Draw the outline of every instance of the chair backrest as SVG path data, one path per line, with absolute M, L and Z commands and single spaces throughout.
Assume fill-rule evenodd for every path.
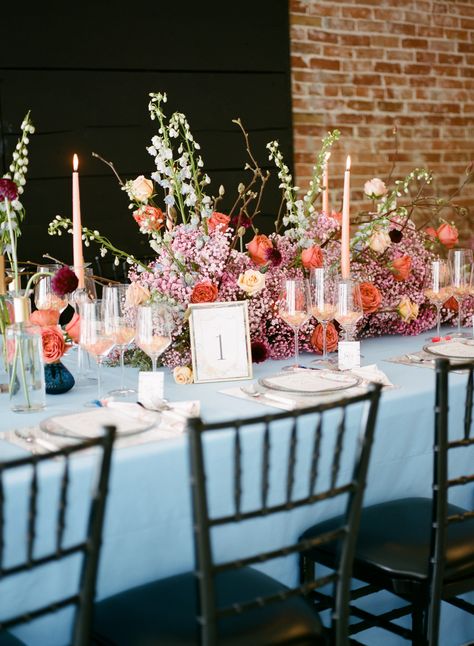
M 333 627 L 338 637 L 334 643 L 343 644 L 347 634 L 349 589 L 354 550 L 381 388 L 373 384 L 365 394 L 335 400 L 309 408 L 220 423 L 206 423 L 197 418 L 189 421 L 189 437 L 194 524 L 196 569 L 202 645 L 213 646 L 218 642 L 218 620 L 296 595 L 306 596 L 317 587 L 333 583 L 337 598 Z M 338 538 L 341 546 L 339 566 L 335 572 L 295 587 L 273 597 L 261 597 L 224 608 L 218 606 L 216 598 L 215 577 L 220 573 L 288 556 L 294 560 L 302 552 Z M 214 533 L 225 526 L 248 523 L 247 534 L 240 527 L 238 540 L 226 543 L 234 552 L 237 544 L 245 549 L 254 522 L 263 517 L 271 517 L 265 528 L 265 551 L 218 562 L 213 549 Z M 331 505 L 340 504 L 344 514 L 344 524 L 338 529 L 305 541 L 295 538 L 317 519 L 315 506 L 330 499 Z M 273 548 L 277 515 L 303 512 L 298 520 L 305 525 L 295 529 L 291 544 Z M 228 441 L 228 463 L 217 465 L 205 459 L 214 442 Z M 216 488 L 219 496 L 227 497 L 226 509 L 213 514 L 212 509 L 216 502 Z M 211 476 L 216 466 L 220 473 L 210 499 Z M 297 570 L 295 561 L 293 571 Z
M 92 613 L 107 492 L 112 450 L 115 434 L 115 427 L 106 427 L 102 436 L 66 446 L 56 451 L 44 454 L 35 454 L 0 463 L 0 580 L 2 584 L 8 579 L 69 559 L 75 555 L 82 555 L 77 589 L 75 593 L 0 621 L 0 633 L 70 606 L 76 609 L 71 641 L 72 646 L 88 646 L 91 641 Z M 91 459 L 97 466 L 97 473 L 90 492 L 86 513 L 86 529 L 80 539 L 71 541 L 68 531 L 68 517 L 78 511 L 72 503 L 71 484 L 72 480 L 71 457 L 89 450 Z M 18 562 L 17 558 L 9 565 L 6 553 L 6 537 L 8 529 L 8 510 L 11 487 L 18 481 L 22 482 L 21 492 L 26 494 L 25 508 L 26 512 L 26 535 L 22 546 L 19 536 L 15 535 L 15 555 L 24 550 L 25 557 Z M 55 511 L 48 509 L 48 521 L 51 516 L 50 546 L 45 550 L 40 530 L 45 528 L 45 520 L 40 513 L 42 483 L 46 481 L 40 476 L 47 471 L 57 484 L 57 507 Z M 15 504 L 19 503 L 15 492 Z
M 457 471 L 454 477 L 450 477 L 450 464 L 456 464 L 455 460 L 449 458 L 454 452 L 474 445 L 474 439 L 471 435 L 473 410 L 474 372 L 474 362 L 469 362 L 452 364 L 446 359 L 436 359 L 436 378 L 433 481 L 433 502 L 429 575 L 430 595 L 430 610 L 428 616 L 428 631 L 430 643 L 438 644 L 440 610 L 443 587 L 447 533 L 450 525 L 474 518 L 474 511 L 450 515 L 448 508 L 450 492 L 462 486 L 474 483 L 474 474 L 461 474 Z M 449 429 L 449 377 L 452 372 L 464 372 L 465 379 L 464 415 L 460 415 L 462 423 Z

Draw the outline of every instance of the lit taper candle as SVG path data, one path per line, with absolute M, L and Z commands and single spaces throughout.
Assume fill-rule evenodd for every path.
M 72 187 L 73 235 L 73 258 L 74 270 L 79 280 L 78 289 L 84 289 L 84 263 L 82 241 L 82 227 L 81 220 L 80 199 L 79 178 L 78 167 L 79 163 L 77 154 L 74 154 L 73 159 Z
M 351 159 L 348 154 L 346 161 L 346 168 L 344 178 L 343 206 L 342 211 L 341 251 L 341 271 L 343 279 L 349 279 L 350 275 L 350 177 Z

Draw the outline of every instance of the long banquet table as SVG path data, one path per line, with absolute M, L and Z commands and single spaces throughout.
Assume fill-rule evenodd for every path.
M 191 520 L 186 443 L 186 435 L 178 434 L 172 439 L 115 449 L 113 463 L 98 583 L 98 597 L 102 598 L 132 586 L 191 569 L 193 564 Z M 396 387 L 383 392 L 364 503 L 369 504 L 404 496 L 430 495 L 432 467 L 434 372 L 426 366 L 408 366 L 387 362 L 387 358 L 418 351 L 424 343 L 421 337 L 386 337 L 362 341 L 363 364 L 377 363 Z M 276 410 L 252 401 L 244 401 L 218 392 L 223 389 L 243 382 L 182 386 L 174 384 L 170 372 L 165 373 L 165 395 L 170 401 L 197 399 L 201 401 L 201 414 L 208 421 L 249 416 Z M 0 431 L 38 423 L 42 418 L 67 411 L 80 410 L 83 402 L 94 397 L 94 386 L 77 388 L 62 396 L 47 396 L 47 409 L 40 414 L 20 415 L 9 412 L 7 395 L 0 395 Z M 54 646 L 66 643 L 69 614 L 63 614 L 17 630 L 16 634 L 28 644 Z M 463 644 L 474 639 L 474 618 L 445 604 L 443 610 L 440 643 L 444 646 Z M 315 521 L 306 517 L 303 510 L 295 510 L 287 518 L 274 521 L 271 526 L 257 528 L 264 545 L 281 530 L 290 540 Z M 49 576 L 38 574 L 33 586 L 43 599 L 63 587 L 71 574 L 62 569 Z M 21 581 L 12 581 L 6 592 L 0 593 L 0 610 L 2 614 L 12 608 L 18 609 L 29 598 L 21 587 Z M 405 643 L 400 638 L 373 629 L 359 634 L 358 639 L 369 645 L 392 645 Z M 243 541 L 251 551 L 253 539 L 237 527 L 231 538 L 224 537 L 217 547 L 220 553 L 232 556 L 234 547 Z M 461 395 L 463 375 L 454 375 L 451 392 L 451 416 L 454 422 L 460 419 L 463 402 Z M 296 570 L 278 562 L 265 570 L 285 582 L 291 582 Z M 288 362 L 271 361 L 254 367 L 254 378 L 275 373 Z M 4 460 L 22 454 L 21 448 L 0 439 L 0 459 Z M 458 494 L 457 503 L 473 508 L 473 488 L 464 487 Z M 119 370 L 106 368 L 104 383 L 110 387 L 118 385 Z M 212 451 L 213 462 L 225 461 L 224 445 L 217 442 Z M 136 383 L 137 372 L 130 368 L 126 370 L 128 383 Z M 83 458 L 76 461 L 74 470 L 79 477 L 85 467 Z M 329 502 L 323 509 L 321 519 L 336 512 Z M 383 607 L 386 598 L 372 601 L 371 609 Z M 21 532 L 24 527 L 12 520 L 13 531 Z M 474 462 L 471 456 L 459 458 L 464 463 Z M 225 498 L 225 492 L 214 491 L 213 496 Z M 41 512 L 48 516 L 48 503 Z

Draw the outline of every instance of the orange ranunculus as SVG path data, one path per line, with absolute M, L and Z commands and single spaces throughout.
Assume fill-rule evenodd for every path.
M 75 313 L 71 319 L 65 326 L 65 330 L 73 342 L 79 343 L 80 337 L 80 319 L 79 314 Z
M 382 300 L 381 295 L 379 290 L 376 286 L 369 282 L 362 282 L 359 286 L 361 296 L 362 306 L 364 314 L 370 314 L 374 312 L 378 309 L 380 305 Z
M 30 322 L 35 325 L 42 326 L 40 327 L 49 326 L 53 326 L 58 324 L 60 313 L 58 310 L 52 309 L 47 309 L 43 310 L 37 310 L 33 312 L 30 316 Z
M 314 245 L 302 251 L 301 258 L 303 266 L 307 269 L 319 268 L 323 267 L 323 253 L 320 247 L 316 245 Z
M 329 322 L 327 325 L 326 340 L 327 352 L 334 352 L 337 348 L 339 338 L 338 333 L 333 323 Z M 314 329 L 310 339 L 310 342 L 313 347 L 318 353 L 322 353 L 323 343 L 323 327 L 320 322 Z
M 208 221 L 208 227 L 210 231 L 214 231 L 218 226 L 221 232 L 225 232 L 228 228 L 230 220 L 229 216 L 219 212 L 213 211 Z
M 391 270 L 393 274 L 394 279 L 398 281 L 403 281 L 407 279 L 410 274 L 411 270 L 412 261 L 411 257 L 406 255 L 396 259 L 392 261 L 391 266 Z
M 444 302 L 444 307 L 449 310 L 453 312 L 458 312 L 459 307 L 459 303 L 458 302 L 454 297 L 455 296 L 452 296 Z
M 218 294 L 218 290 L 216 286 L 209 281 L 205 281 L 198 283 L 194 286 L 193 291 L 191 295 L 191 303 L 200 303 L 213 302 L 217 300 Z
M 456 227 L 447 223 L 442 223 L 438 228 L 436 233 L 439 240 L 443 245 L 449 249 L 453 247 L 457 243 L 458 239 L 458 231 Z
M 158 231 L 162 228 L 166 218 L 162 210 L 159 208 L 148 205 L 146 205 L 133 212 L 133 217 L 138 224 L 142 232 L 146 233 L 150 233 Z
M 67 348 L 62 331 L 56 326 L 46 326 L 41 328 L 43 351 L 43 358 L 46 363 L 53 363 L 60 360 Z
M 257 234 L 246 246 L 249 254 L 253 262 L 258 265 L 265 265 L 268 261 L 270 252 L 273 248 L 273 244 L 267 236 L 263 234 Z

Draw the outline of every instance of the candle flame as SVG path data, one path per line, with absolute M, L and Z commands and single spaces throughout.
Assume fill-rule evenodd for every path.
M 351 167 L 351 159 L 350 155 L 348 155 L 346 161 L 346 171 L 350 171 Z
M 77 154 L 74 154 L 73 159 L 73 168 L 74 172 L 77 172 L 79 163 Z

